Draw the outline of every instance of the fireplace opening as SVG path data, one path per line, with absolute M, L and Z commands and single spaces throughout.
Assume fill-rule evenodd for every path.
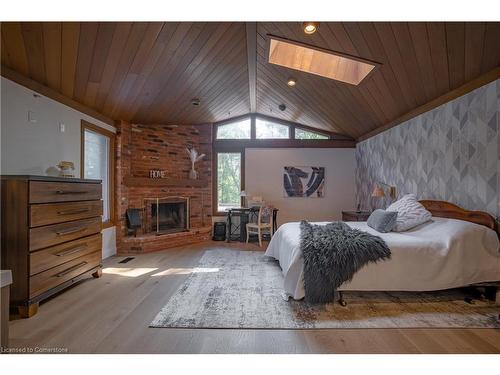
M 188 199 L 180 199 L 164 198 L 150 200 L 146 206 L 146 222 L 144 226 L 148 232 L 153 232 L 160 234 L 172 233 L 186 231 L 189 229 L 188 203 Z

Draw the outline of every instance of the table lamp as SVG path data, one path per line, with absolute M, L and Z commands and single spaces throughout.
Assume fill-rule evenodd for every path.
M 385 194 L 383 190 L 380 186 L 376 185 L 373 191 L 371 196 L 377 198 L 384 198 L 385 196 Z
M 385 186 L 389 188 L 389 196 L 392 200 L 396 198 L 396 188 L 387 184 L 381 182 L 377 182 L 372 192 L 371 197 L 376 198 L 385 198 L 386 196 L 384 189 L 380 186 Z
M 246 202 L 248 194 L 244 190 L 240 192 L 240 197 L 242 197 L 242 207 L 245 208 L 246 208 L 246 203 L 248 202 Z

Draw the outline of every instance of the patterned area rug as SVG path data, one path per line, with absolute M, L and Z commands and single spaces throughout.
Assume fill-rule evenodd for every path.
M 500 328 L 499 308 L 489 301 L 477 301 L 472 305 L 463 301 L 464 295 L 461 290 L 453 290 L 427 293 L 379 292 L 346 292 L 345 297 L 349 305 L 343 307 L 336 303 L 324 305 L 309 305 L 302 301 L 285 301 L 282 296 L 283 277 L 278 262 L 265 256 L 260 252 L 240 251 L 225 249 L 207 250 L 202 257 L 198 266 L 157 315 L 149 327 L 183 328 L 286 329 L 363 328 L 412 328 L 423 327 L 462 328 Z

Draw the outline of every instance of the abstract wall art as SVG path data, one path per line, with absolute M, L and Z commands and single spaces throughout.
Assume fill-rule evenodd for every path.
M 283 185 L 284 197 L 299 197 L 320 198 L 324 197 L 325 175 L 325 167 L 319 167 L 286 166 L 285 165 L 283 173 Z

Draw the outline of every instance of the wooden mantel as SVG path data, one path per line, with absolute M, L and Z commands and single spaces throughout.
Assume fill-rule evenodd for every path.
M 170 178 L 160 178 L 138 177 L 128 176 L 124 178 L 124 184 L 128 187 L 205 187 L 209 184 L 207 180 L 178 179 Z

